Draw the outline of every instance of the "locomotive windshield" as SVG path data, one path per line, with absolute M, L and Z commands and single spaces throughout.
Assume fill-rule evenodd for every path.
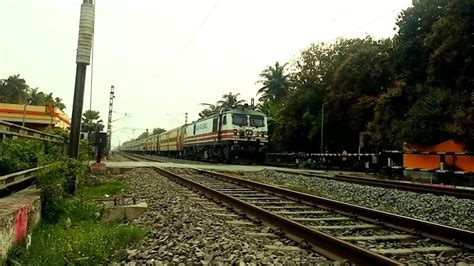
M 262 116 L 250 116 L 250 125 L 256 127 L 263 127 L 264 125 L 264 117 Z
M 232 117 L 232 124 L 239 126 L 246 126 L 247 124 L 247 116 L 242 114 L 233 114 Z

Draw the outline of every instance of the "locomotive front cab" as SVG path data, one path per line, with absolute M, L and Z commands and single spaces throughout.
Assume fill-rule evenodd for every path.
M 222 119 L 222 126 L 221 135 L 227 150 L 228 155 L 225 157 L 231 157 L 232 159 L 245 158 L 253 160 L 262 160 L 264 157 L 267 149 L 268 137 L 267 118 L 263 113 L 250 109 L 238 110 L 240 109 L 234 109 L 223 114 Z

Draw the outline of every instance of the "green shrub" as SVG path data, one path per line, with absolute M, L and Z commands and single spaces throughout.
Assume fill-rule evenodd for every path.
M 85 178 L 87 169 L 85 165 L 82 164 L 78 161 L 64 156 L 59 163 L 43 171 L 39 175 L 37 179 L 37 186 L 43 190 L 43 202 L 42 215 L 45 220 L 51 222 L 57 222 L 64 211 L 62 204 L 64 199 L 72 196 L 66 192 L 68 192 L 68 186 L 75 186 L 75 183 Z M 75 177 L 75 182 L 72 178 Z
M 36 141 L 20 139 L 5 139 L 0 145 L 0 175 L 3 175 L 20 171 L 36 167 L 38 163 L 39 155 L 42 151 L 42 143 Z

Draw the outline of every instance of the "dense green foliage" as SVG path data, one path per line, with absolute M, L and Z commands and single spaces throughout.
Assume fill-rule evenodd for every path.
M 114 181 L 104 181 L 85 173 L 85 166 L 71 159 L 66 159 L 52 170 L 40 177 L 38 182 L 44 191 L 44 200 L 42 214 L 43 220 L 35 230 L 32 237 L 33 241 L 28 250 L 22 245 L 16 247 L 9 253 L 9 262 L 24 265 L 92 265 L 106 263 L 113 254 L 121 261 L 120 254 L 115 253 L 143 238 L 145 233 L 145 229 L 132 226 L 124 226 L 117 224 L 106 224 L 100 223 L 99 218 L 100 207 L 96 199 L 103 198 L 105 194 L 112 195 L 119 193 L 125 186 L 122 182 Z M 65 194 L 63 188 L 66 175 L 76 174 L 78 182 L 78 193 L 74 196 Z
M 67 180 L 71 177 L 75 177 L 77 183 L 81 184 L 81 183 L 85 182 L 86 174 L 86 166 L 80 162 L 67 157 L 64 157 L 59 163 L 44 170 L 36 179 L 37 185 L 43 192 L 42 218 L 49 222 L 57 222 L 64 213 L 65 209 L 65 201 L 70 195 L 66 192 Z
M 0 144 L 0 175 L 3 175 L 33 168 L 39 166 L 48 164 L 57 160 L 63 154 L 63 145 L 56 143 L 44 143 L 39 141 L 24 139 L 4 139 Z
M 417 145 L 431 145 L 450 139 L 466 143 L 469 150 L 474 148 L 474 125 L 473 62 L 474 2 L 465 0 L 414 0 L 412 6 L 401 12 L 397 21 L 398 33 L 391 39 L 375 40 L 370 37 L 359 39 L 340 39 L 333 43 L 312 44 L 301 52 L 297 59 L 289 64 L 275 64 L 264 69 L 260 76 L 263 87 L 257 92 L 261 95 L 259 109 L 276 120 L 276 128 L 271 140 L 277 150 L 298 151 L 320 151 L 321 127 L 324 122 L 324 150 L 335 151 L 357 151 L 361 138 L 364 150 L 399 149 L 406 143 Z
M 39 156 L 42 148 L 42 144 L 34 141 L 26 140 L 16 140 L 9 139 L 2 141 L 1 145 L 0 164 L 0 175 L 3 175 L 16 172 L 23 170 L 30 169 L 36 167 L 38 164 Z
M 66 107 L 62 101 L 62 99 L 58 97 L 54 97 L 52 93 L 46 93 L 42 92 L 37 88 L 32 88 L 27 84 L 25 80 L 18 75 L 13 75 L 5 79 L 0 79 L 0 103 L 24 104 L 33 105 L 51 105 L 63 111 Z

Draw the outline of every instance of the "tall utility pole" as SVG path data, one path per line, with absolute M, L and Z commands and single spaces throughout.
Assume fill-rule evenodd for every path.
M 320 148 L 320 152 L 321 154 L 324 153 L 324 107 L 326 103 L 327 102 L 323 102 L 321 108 L 321 135 Z
M 87 65 L 90 65 L 90 60 L 94 30 L 94 26 L 95 8 L 93 0 L 83 0 L 81 7 L 78 43 L 76 58 L 76 75 L 74 91 L 74 98 L 71 125 L 71 129 L 69 141 L 68 153 L 71 158 L 77 159 L 79 154 L 79 146 L 81 126 L 81 121 L 83 106 L 85 81 Z
M 108 155 L 111 148 L 111 141 L 112 127 L 112 123 L 113 105 L 113 99 L 115 98 L 114 93 L 114 86 L 112 85 L 110 90 L 109 109 L 108 117 L 107 132 L 107 140 L 106 155 Z

